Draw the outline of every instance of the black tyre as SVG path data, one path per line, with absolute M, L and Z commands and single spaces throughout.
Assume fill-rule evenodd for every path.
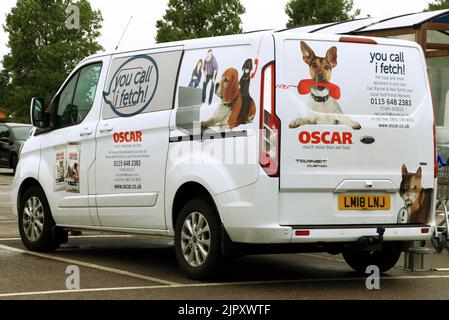
M 358 273 L 365 274 L 367 266 L 373 265 L 378 266 L 381 273 L 387 272 L 395 266 L 399 259 L 401 254 L 401 250 L 397 246 L 384 244 L 382 250 L 378 251 L 344 251 L 343 256 L 348 265 Z
M 220 225 L 218 217 L 211 203 L 205 198 L 196 198 L 187 202 L 182 208 L 178 216 L 175 226 L 175 252 L 178 263 L 180 267 L 187 277 L 196 280 L 202 280 L 207 279 L 215 274 L 221 258 Z
M 13 154 L 11 157 L 10 164 L 12 170 L 13 168 L 13 174 L 15 174 L 18 162 L 18 160 L 17 155 Z
M 441 253 L 444 248 L 444 244 L 446 243 L 445 236 L 441 234 L 437 237 L 432 237 L 431 241 L 433 246 L 434 246 L 435 250 L 437 253 Z
M 47 252 L 56 250 L 59 247 L 66 235 L 66 232 L 55 228 L 55 223 L 52 217 L 51 211 L 46 197 L 42 189 L 37 186 L 33 186 L 25 191 L 20 201 L 18 216 L 18 220 L 20 234 L 22 241 L 26 248 L 32 251 Z

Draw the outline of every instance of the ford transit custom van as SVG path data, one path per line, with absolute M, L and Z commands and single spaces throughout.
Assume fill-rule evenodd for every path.
M 176 257 L 181 269 L 191 279 L 204 279 L 212 275 L 224 257 L 257 252 L 327 252 L 341 255 L 355 271 L 364 273 L 368 265 L 377 265 L 383 273 L 392 268 L 411 241 L 430 240 L 435 227 L 434 210 L 436 172 L 433 108 L 424 55 L 417 43 L 398 40 L 301 33 L 289 29 L 161 44 L 143 50 L 96 55 L 83 60 L 69 76 L 51 101 L 32 98 L 31 117 L 35 130 L 22 149 L 12 188 L 13 209 L 18 218 L 21 238 L 29 251 L 54 251 L 68 239 L 69 230 L 90 230 L 154 235 L 174 239 Z

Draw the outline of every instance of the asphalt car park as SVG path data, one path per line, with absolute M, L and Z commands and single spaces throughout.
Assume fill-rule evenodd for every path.
M 177 265 L 171 241 L 143 236 L 86 232 L 69 238 L 69 242 L 53 253 L 37 253 L 27 251 L 20 241 L 16 219 L 11 215 L 10 185 L 13 177 L 12 170 L 0 169 L 0 299 L 124 299 L 135 300 L 142 299 L 181 300 L 224 299 L 228 300 L 243 299 L 389 299 L 448 299 L 447 288 L 449 284 L 449 254 L 445 251 L 425 256 L 425 271 L 410 272 L 403 268 L 404 259 L 400 259 L 395 268 L 380 278 L 380 289 L 369 290 L 366 286 L 366 278 L 352 272 L 340 255 L 316 254 L 255 255 L 225 262 L 219 276 L 209 282 L 197 282 L 185 278 Z M 70 265 L 79 269 L 79 287 L 69 291 L 67 281 L 71 276 Z

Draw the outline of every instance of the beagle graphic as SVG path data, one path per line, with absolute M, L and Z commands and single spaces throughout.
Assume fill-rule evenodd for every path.
M 254 118 L 256 111 L 255 101 L 245 92 L 243 99 L 239 83 L 239 78 L 238 71 L 234 68 L 228 68 L 223 74 L 216 88 L 216 94 L 220 97 L 221 101 L 216 111 L 210 119 L 201 123 L 202 130 L 217 125 L 223 128 L 228 128 L 232 129 L 242 124 L 251 122 Z M 242 108 L 243 103 L 247 104 Z

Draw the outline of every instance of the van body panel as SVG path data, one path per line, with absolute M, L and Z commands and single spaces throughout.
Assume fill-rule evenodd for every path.
M 342 43 L 337 36 L 316 37 L 289 32 L 276 34 L 276 113 L 282 124 L 281 132 L 280 199 L 279 221 L 280 225 L 363 224 L 398 223 L 398 213 L 405 205 L 400 190 L 404 175 L 404 165 L 408 174 L 418 176 L 430 210 L 434 186 L 433 113 L 422 50 L 416 44 L 408 43 L 394 44 L 389 40 L 378 39 L 378 44 Z M 369 200 L 373 206 L 379 202 L 390 201 L 390 207 L 371 209 L 362 206 L 359 210 L 343 210 L 338 204 L 343 193 L 348 196 L 346 204 L 350 207 L 350 198 L 355 202 Z M 429 210 L 426 222 L 431 218 Z M 416 149 L 417 142 L 421 146 Z M 364 197 L 351 198 L 359 195 Z
M 162 192 L 165 180 L 165 174 L 164 165 L 167 157 L 168 139 L 168 121 L 171 111 L 161 111 L 156 113 L 150 113 L 137 115 L 131 118 L 120 118 L 101 120 L 98 127 L 97 136 L 98 145 L 97 153 L 102 156 L 97 157 L 97 168 L 102 168 L 96 173 L 97 197 L 96 202 L 98 210 L 98 215 L 102 226 L 113 227 L 144 227 L 160 229 L 165 228 L 165 224 L 163 200 L 164 196 Z M 114 135 L 125 132 L 141 132 L 141 145 L 145 144 L 146 153 L 141 154 L 142 158 L 137 157 L 132 160 L 123 159 L 116 155 L 111 155 L 110 152 L 120 152 L 122 146 L 128 146 L 126 142 L 114 142 Z M 158 201 L 153 205 L 140 205 L 147 209 L 137 208 L 137 203 L 141 203 L 141 196 L 148 193 L 155 194 Z M 117 196 L 122 200 L 122 205 L 113 207 L 106 199 L 111 199 Z M 101 128 L 106 123 L 111 127 L 112 131 L 100 132 Z M 123 161 L 139 161 L 139 164 L 127 163 Z M 129 172 L 129 178 L 126 169 L 137 169 Z M 141 180 L 127 180 L 136 178 Z M 123 215 L 126 209 L 127 215 Z M 123 178 L 120 176 L 123 171 Z M 139 175 L 134 177 L 135 173 Z
M 255 244 L 307 244 L 355 242 L 361 238 L 378 236 L 377 227 L 386 226 L 384 241 L 429 240 L 435 228 L 434 205 L 436 197 L 435 190 L 432 104 L 423 53 L 419 46 L 405 41 L 376 39 L 377 44 L 343 43 L 334 35 L 266 31 L 250 34 L 202 39 L 157 45 L 151 49 L 99 55 L 84 60 L 71 75 L 84 66 L 99 61 L 103 63 L 92 108 L 81 123 L 31 137 L 24 145 L 12 187 L 13 212 L 17 213 L 20 186 L 26 178 L 34 178 L 42 185 L 57 225 L 69 229 L 80 229 L 174 236 L 173 205 L 176 194 L 185 183 L 194 182 L 205 188 L 213 200 L 223 227 L 233 242 Z M 278 173 L 269 175 L 259 161 L 265 116 L 267 112 L 280 119 Z M 72 152 L 78 156 L 80 172 L 77 188 L 67 188 L 68 158 L 61 162 L 58 155 L 62 150 L 65 156 Z M 400 212 L 413 212 L 406 197 L 428 204 L 426 220 L 419 222 L 401 220 Z M 57 163 L 66 163 L 62 183 L 57 181 Z M 271 84 L 263 73 L 270 64 L 276 69 Z M 265 99 L 272 85 L 275 105 L 265 106 Z M 307 236 L 296 236 L 298 230 L 308 231 Z M 277 136 L 273 135 L 268 143 L 276 143 Z
M 103 95 L 102 113 L 96 133 L 97 141 L 97 168 L 102 168 L 96 171 L 97 201 L 98 216 L 102 226 L 108 227 L 133 228 L 166 229 L 164 209 L 165 167 L 167 157 L 169 140 L 169 121 L 173 104 L 173 91 L 182 53 L 182 46 L 165 51 L 161 50 L 150 50 L 142 51 L 137 54 L 130 53 L 114 55 L 111 64 Z M 121 204 L 117 204 L 117 199 L 121 199 Z
M 39 182 L 39 170 L 41 158 L 41 136 L 31 136 L 28 140 L 29 142 L 24 144 L 21 151 L 21 155 L 24 155 L 23 158 L 19 158 L 19 162 L 18 162 L 15 175 L 11 185 L 11 194 L 12 212 L 15 217 L 19 216 L 18 215 L 18 201 L 21 184 L 28 179 L 32 179 Z
M 260 176 L 257 182 L 239 189 L 226 192 L 215 196 L 218 211 L 219 211 L 225 228 L 232 241 L 244 243 L 290 243 L 292 228 L 280 226 L 278 220 L 278 181 L 269 177 L 264 174 L 261 168 Z
M 54 100 L 56 104 L 67 99 L 76 99 L 76 93 L 71 93 L 69 88 L 73 84 L 77 86 L 79 82 L 78 73 L 91 65 L 99 65 L 101 70 L 98 76 L 95 94 L 92 98 L 92 104 L 84 118 L 80 123 L 65 126 L 40 135 L 41 143 L 41 159 L 39 167 L 39 181 L 46 194 L 56 224 L 62 222 L 77 225 L 92 225 L 91 211 L 89 207 L 88 195 L 96 190 L 89 190 L 89 178 L 92 178 L 92 170 L 95 159 L 96 141 L 94 133 L 98 124 L 101 104 L 102 90 L 106 77 L 109 65 L 110 57 L 106 56 L 101 58 L 86 61 L 82 64 L 78 65 L 56 95 L 58 100 Z M 68 180 L 69 166 L 74 173 L 75 162 L 78 167 L 75 178 Z M 65 202 L 76 202 L 76 207 L 66 208 Z
M 272 60 L 274 56 L 273 40 L 271 34 L 259 34 L 257 35 L 244 35 L 236 41 L 229 42 L 227 37 L 214 38 L 206 44 L 198 41 L 186 44 L 178 79 L 175 106 L 170 119 L 170 143 L 167 161 L 166 192 L 167 199 L 166 214 L 169 228 L 173 227 L 171 205 L 178 189 L 186 182 L 196 182 L 204 186 L 213 197 L 235 190 L 243 188 L 256 182 L 259 177 L 258 154 L 258 120 L 261 73 L 262 66 Z M 238 92 L 245 66 L 251 66 L 248 74 L 248 95 L 255 105 L 254 115 L 244 123 L 240 123 L 230 130 L 228 118 L 209 124 L 201 129 L 202 124 L 213 118 L 225 99 L 216 88 L 228 73 L 233 73 L 233 84 Z M 208 70 L 203 68 L 210 52 L 217 70 L 213 88 L 209 81 Z M 225 214 L 218 209 L 221 219 L 226 219 Z M 196 81 L 198 73 L 200 79 Z

